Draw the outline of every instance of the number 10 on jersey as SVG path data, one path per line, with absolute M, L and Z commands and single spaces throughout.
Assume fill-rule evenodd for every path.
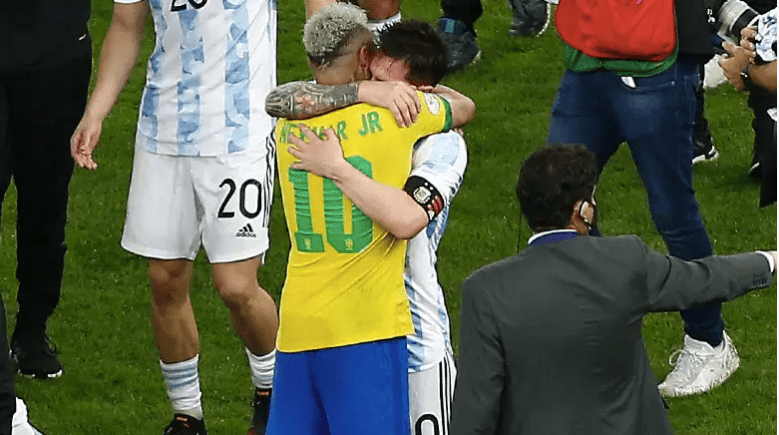
M 352 231 L 348 235 L 345 231 L 344 210 L 344 195 L 331 179 L 323 178 L 323 182 L 325 227 L 327 243 L 339 253 L 358 253 L 369 245 L 373 237 L 373 222 L 355 206 L 351 207 Z M 290 168 L 288 173 L 290 182 L 294 188 L 294 206 L 297 229 L 294 233 L 294 241 L 296 249 L 301 252 L 320 253 L 325 251 L 324 243 L 325 239 L 322 234 L 314 232 L 312 217 L 308 173 Z M 345 159 L 368 177 L 372 178 L 372 166 L 370 162 L 359 156 L 352 156 Z

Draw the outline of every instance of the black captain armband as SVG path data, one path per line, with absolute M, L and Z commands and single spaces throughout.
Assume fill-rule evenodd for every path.
M 422 206 L 428 217 L 428 221 L 432 220 L 440 213 L 444 206 L 444 201 L 442 196 L 432 184 L 423 178 L 418 176 L 410 176 L 405 184 L 404 189 L 416 202 Z

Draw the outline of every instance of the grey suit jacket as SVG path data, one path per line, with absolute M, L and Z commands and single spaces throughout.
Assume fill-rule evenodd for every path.
M 707 258 L 689 262 L 653 252 L 635 236 L 617 237 L 579 237 L 545 245 L 531 246 L 521 253 L 480 269 L 463 283 L 460 353 L 451 424 L 451 435 L 500 434 L 521 435 L 592 434 L 598 435 L 673 434 L 644 347 L 641 334 L 642 319 L 646 313 L 681 310 L 700 303 L 729 300 L 771 283 L 770 263 L 759 253 Z

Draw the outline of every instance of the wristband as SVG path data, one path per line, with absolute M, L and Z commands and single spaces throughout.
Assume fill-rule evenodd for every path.
M 749 69 L 751 65 L 751 62 L 747 62 L 745 66 L 742 70 L 740 74 L 744 83 L 746 90 L 751 90 L 754 86 L 754 84 L 749 76 Z

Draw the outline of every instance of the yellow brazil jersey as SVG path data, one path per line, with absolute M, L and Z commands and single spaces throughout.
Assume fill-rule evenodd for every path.
M 327 127 L 333 127 L 340 139 L 345 158 L 359 170 L 380 183 L 401 188 L 409 174 L 413 144 L 421 137 L 447 130 L 451 127 L 451 110 L 446 100 L 435 95 L 418 93 L 423 104 L 417 122 L 407 128 L 400 128 L 389 110 L 361 104 L 303 121 L 279 120 L 275 130 L 280 186 L 291 245 L 280 308 L 280 324 L 276 347 L 285 353 L 335 347 L 403 336 L 413 332 L 403 277 L 406 244 L 375 224 L 347 199 L 331 180 L 289 168 L 295 160 L 288 152 L 287 134 L 301 135 L 296 123 L 302 122 L 320 135 Z

